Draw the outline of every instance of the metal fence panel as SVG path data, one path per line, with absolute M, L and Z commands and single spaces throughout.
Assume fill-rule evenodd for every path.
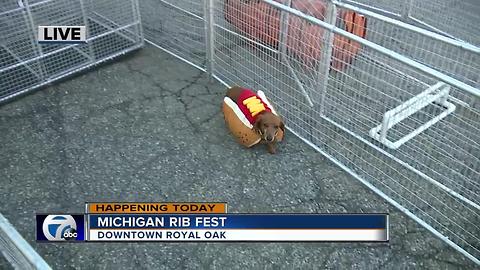
M 339 0 L 340 2 L 349 3 L 372 10 L 403 18 L 404 20 L 457 39 L 465 41 L 480 47 L 480 25 L 477 20 L 480 15 L 480 7 L 477 0 L 433 0 L 429 1 L 419 0 L 408 0 L 404 1 L 386 0 Z
M 4 216 L 0 213 L 0 251 L 7 260 L 15 269 L 31 270 L 51 270 L 50 266 L 43 259 L 14 228 Z
M 373 12 L 357 9 L 351 5 L 338 3 L 340 7 L 358 11 L 365 16 L 368 23 L 368 30 L 366 39 L 415 60 L 428 66 L 436 69 L 464 83 L 476 88 L 480 88 L 480 48 L 460 41 L 451 39 L 436 33 L 430 32 L 398 20 L 388 18 L 377 14 Z M 340 26 L 345 23 L 340 19 L 336 26 Z M 470 29 L 471 35 L 475 35 L 474 29 Z
M 138 4 L 137 0 L 101 1 L 87 0 L 5 0 L 0 11 L 0 35 L 2 39 L 0 43 L 0 101 L 3 101 L 94 65 L 142 46 L 143 42 Z M 87 25 L 87 42 L 83 44 L 38 44 L 36 38 L 38 25 Z
M 226 85 L 241 85 L 264 91 L 279 108 L 291 131 L 436 235 L 478 264 L 480 256 L 480 195 L 480 129 L 479 48 L 397 20 L 392 20 L 396 13 L 403 14 L 408 3 L 400 1 L 377 1 L 378 8 L 363 9 L 340 2 L 300 0 L 248 1 L 235 0 L 175 1 L 158 0 L 159 8 L 163 8 L 157 15 L 143 8 L 144 26 L 154 44 L 201 69 L 206 70 Z M 366 23 L 366 35 L 359 27 Z
M 142 0 L 140 3 L 145 39 L 153 44 L 161 45 L 160 48 L 185 60 L 191 64 L 202 69 L 206 68 L 205 26 L 203 16 L 204 1 L 190 0 L 184 0 L 180 1 L 172 0 Z

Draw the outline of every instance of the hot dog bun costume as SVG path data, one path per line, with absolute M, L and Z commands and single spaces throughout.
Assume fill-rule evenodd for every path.
M 224 99 L 222 108 L 226 124 L 230 131 L 241 145 L 248 147 L 252 147 L 261 141 L 261 137 L 253 128 L 257 116 L 264 111 L 269 111 L 277 115 L 277 113 L 262 91 L 258 91 L 256 94 L 252 91 L 248 89 L 243 89 L 236 102 L 227 96 Z M 283 130 L 279 130 L 276 137 L 276 141 L 279 142 L 283 140 L 284 134 Z

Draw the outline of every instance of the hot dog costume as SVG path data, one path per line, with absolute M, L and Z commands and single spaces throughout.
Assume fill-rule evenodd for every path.
M 238 98 L 237 103 L 228 97 L 224 98 L 222 110 L 223 110 L 225 121 L 229 129 L 239 143 L 247 147 L 250 147 L 255 145 L 261 141 L 261 137 L 253 128 L 256 118 L 261 112 L 268 111 L 278 115 L 262 91 L 258 91 L 256 94 L 251 90 L 247 89 L 243 89 Z M 278 142 L 282 140 L 284 135 L 282 129 L 277 134 L 276 139 Z

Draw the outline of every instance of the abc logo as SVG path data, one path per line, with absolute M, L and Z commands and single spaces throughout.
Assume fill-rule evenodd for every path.
M 51 241 L 56 241 L 75 240 L 77 237 L 77 227 L 76 223 L 74 219 L 71 215 L 48 215 L 43 222 L 43 226 L 42 227 L 44 236 Z

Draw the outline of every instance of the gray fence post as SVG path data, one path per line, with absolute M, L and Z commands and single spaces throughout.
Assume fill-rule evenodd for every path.
M 320 104 L 320 112 L 323 116 L 324 112 L 324 101 L 327 90 L 331 62 L 333 49 L 334 35 L 333 31 L 325 30 L 325 41 L 322 56 L 319 67 L 317 81 L 317 88 L 320 92 L 321 97 Z M 336 21 L 337 15 L 336 5 L 332 1 L 328 1 L 325 19 L 325 22 L 334 26 L 336 25 Z
M 36 50 L 38 54 L 38 56 L 43 57 L 43 52 L 42 45 L 36 42 L 38 33 L 38 27 L 36 27 L 30 5 L 28 0 L 23 0 L 23 3 L 22 1 L 18 2 L 21 3 L 25 9 L 26 14 L 25 12 L 26 19 L 28 23 L 32 30 L 32 43 Z M 47 74 L 43 61 L 38 61 L 40 77 L 42 79 L 46 78 Z
M 85 26 L 86 32 L 87 43 L 86 46 L 88 47 L 89 55 L 88 59 L 89 58 L 91 62 L 94 62 L 95 54 L 91 44 L 92 43 L 88 41 L 88 39 L 90 36 L 90 27 L 88 23 L 87 12 L 85 7 L 84 0 L 79 0 L 79 2 L 81 10 L 83 22 Z
M 205 31 L 205 35 L 206 57 L 206 70 L 210 80 L 213 80 L 214 70 L 214 0 L 204 0 L 204 9 Z
M 282 10 L 281 12 L 280 19 L 281 24 L 280 27 L 280 31 L 279 36 L 280 34 L 279 43 L 279 49 L 281 56 L 282 57 L 286 57 L 287 53 L 287 45 L 288 25 L 289 15 L 287 11 Z M 291 7 L 291 0 L 286 0 L 284 4 L 285 5 L 289 7 Z

